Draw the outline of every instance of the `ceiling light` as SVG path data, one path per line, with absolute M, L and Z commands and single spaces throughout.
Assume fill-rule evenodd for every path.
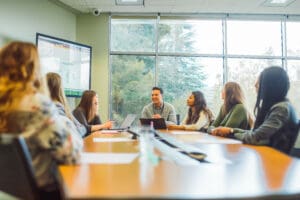
M 284 4 L 289 0 L 271 0 L 270 3 L 277 4 Z
M 266 2 L 265 0 L 263 4 L 264 6 L 268 6 L 273 7 L 271 6 L 285 7 L 289 5 L 290 4 L 296 0 L 266 0 Z
M 140 6 L 144 5 L 144 0 L 115 0 L 116 5 L 125 5 L 136 6 Z

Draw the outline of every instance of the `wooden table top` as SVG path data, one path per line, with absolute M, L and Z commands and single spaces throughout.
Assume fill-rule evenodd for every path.
M 201 133 L 189 132 L 194 134 L 172 134 L 176 131 L 165 131 L 164 134 L 186 144 L 198 149 L 206 154 L 209 162 L 203 163 L 199 162 L 195 165 L 183 164 L 179 164 L 168 158 L 161 150 L 155 149 L 154 152 L 160 158 L 158 162 L 148 162 L 141 159 L 141 149 L 139 140 L 124 142 L 104 142 L 98 143 L 94 142 L 94 138 L 129 137 L 129 133 L 113 134 L 102 134 L 97 132 L 84 139 L 84 152 L 113 153 L 140 153 L 138 157 L 128 164 L 82 164 L 70 166 L 64 165 L 60 166 L 59 170 L 67 199 L 122 199 L 126 198 L 133 199 L 145 199 L 149 198 L 166 199 L 230 199 L 235 198 L 239 199 L 243 198 L 248 199 L 254 198 L 281 197 L 288 196 L 296 199 L 300 197 L 300 161 L 284 154 L 271 148 L 263 146 L 255 146 L 239 144 L 230 144 L 230 141 L 217 143 L 221 138 Z M 207 142 L 208 136 L 211 140 Z M 205 143 L 203 138 L 206 138 Z

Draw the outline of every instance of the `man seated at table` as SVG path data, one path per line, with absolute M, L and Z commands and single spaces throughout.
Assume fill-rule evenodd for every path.
M 142 111 L 142 118 L 164 118 L 168 124 L 176 124 L 176 115 L 174 107 L 169 103 L 163 101 L 163 92 L 162 88 L 157 87 L 153 87 L 152 90 L 152 103 L 149 104 L 144 107 Z

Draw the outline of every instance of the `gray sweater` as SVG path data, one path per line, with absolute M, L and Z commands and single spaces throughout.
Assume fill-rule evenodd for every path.
M 293 144 L 295 139 L 295 135 L 297 134 L 298 126 L 298 118 L 296 115 L 295 111 L 291 105 L 289 101 L 284 101 L 276 104 L 272 106 L 267 114 L 263 123 L 257 128 L 253 130 L 245 130 L 234 128 L 234 137 L 242 141 L 247 144 L 262 145 L 267 145 L 286 153 L 290 153 L 289 152 Z
M 167 123 L 176 124 L 176 113 L 174 107 L 170 103 L 164 102 L 163 102 L 162 106 L 158 108 L 153 105 L 155 104 L 151 103 L 149 104 L 144 107 L 142 111 L 142 118 L 153 118 L 151 117 L 155 114 L 160 114 L 161 116 L 161 117 L 165 119 Z

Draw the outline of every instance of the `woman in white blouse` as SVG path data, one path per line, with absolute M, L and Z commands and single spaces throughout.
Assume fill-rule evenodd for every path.
M 207 108 L 206 101 L 202 92 L 198 91 L 195 91 L 188 97 L 187 102 L 187 106 L 189 106 L 188 112 L 187 113 L 180 125 L 170 125 L 169 124 L 168 129 L 187 130 L 198 130 L 207 129 L 207 128 L 212 121 L 213 120 L 213 116 L 211 111 Z

